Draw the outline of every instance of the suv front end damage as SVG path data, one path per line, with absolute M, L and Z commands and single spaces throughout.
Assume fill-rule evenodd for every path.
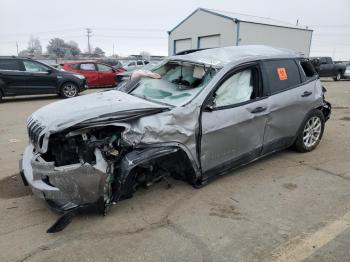
M 34 194 L 45 200 L 51 208 L 64 214 L 47 232 L 56 232 L 62 230 L 70 221 L 74 214 L 87 209 L 106 214 L 112 204 L 120 200 L 131 197 L 138 187 L 147 187 L 170 176 L 194 183 L 198 178 L 199 171 L 193 172 L 194 157 L 189 160 L 190 151 L 187 146 L 195 150 L 195 135 L 193 131 L 196 123 L 189 121 L 192 116 L 190 111 L 176 109 L 170 110 L 168 106 L 157 104 L 117 91 L 110 91 L 86 96 L 80 98 L 82 110 L 76 110 L 78 106 L 65 101 L 51 104 L 37 111 L 29 118 L 27 126 L 30 143 L 26 148 L 20 164 L 20 169 L 24 183 L 30 186 Z M 176 130 L 174 128 L 179 117 L 184 118 L 184 125 Z M 68 109 L 73 106 L 76 111 L 67 118 L 67 111 L 58 108 Z M 108 103 L 113 103 L 117 106 L 110 109 Z M 158 136 L 162 131 L 164 136 Z

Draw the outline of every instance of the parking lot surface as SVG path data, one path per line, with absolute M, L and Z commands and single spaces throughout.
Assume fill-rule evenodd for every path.
M 59 217 L 47 208 L 44 202 L 32 195 L 29 189 L 24 187 L 18 173 L 18 161 L 27 142 L 25 120 L 32 112 L 40 107 L 58 100 L 55 96 L 16 98 L 6 98 L 0 105 L 0 261 L 309 261 L 350 261 L 350 85 L 350 81 L 335 82 L 324 79 L 323 84 L 328 90 L 326 97 L 333 105 L 332 117 L 327 123 L 323 139 L 317 149 L 310 153 L 302 154 L 286 150 L 234 171 L 217 179 L 201 189 L 195 189 L 182 181 L 172 181 L 172 187 L 168 189 L 165 183 L 161 182 L 147 190 L 139 190 L 133 198 L 117 203 L 105 217 L 95 214 L 86 214 L 75 217 L 72 223 L 61 233 L 47 235 L 46 230 Z M 80 95 L 98 91 L 94 89 Z

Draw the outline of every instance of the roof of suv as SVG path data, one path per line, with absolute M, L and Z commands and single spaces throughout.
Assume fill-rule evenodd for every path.
M 0 56 L 0 59 L 21 59 L 34 60 L 32 58 L 19 56 Z
M 234 62 L 242 62 L 258 60 L 265 59 L 288 58 L 295 58 L 302 57 L 302 55 L 288 49 L 278 48 L 268 46 L 260 45 L 248 45 L 244 46 L 236 46 L 217 48 L 207 49 L 199 51 L 184 55 L 178 55 L 171 58 L 175 60 L 180 60 L 197 62 L 211 65 L 216 66 L 223 66 L 229 63 Z

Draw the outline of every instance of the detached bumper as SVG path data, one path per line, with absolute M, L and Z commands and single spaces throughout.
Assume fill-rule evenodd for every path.
M 20 171 L 24 183 L 30 186 L 33 193 L 40 198 L 45 199 L 50 205 L 50 206 L 59 211 L 66 211 L 82 205 L 93 204 L 97 202 L 104 194 L 104 187 L 107 176 L 105 173 L 88 164 L 77 164 L 60 167 L 55 167 L 53 162 L 47 162 L 41 158 L 39 154 L 34 153 L 34 149 L 32 145 L 28 145 L 24 151 L 23 158 L 20 162 Z

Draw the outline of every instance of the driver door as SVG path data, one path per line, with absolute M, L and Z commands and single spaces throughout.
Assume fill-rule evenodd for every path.
M 204 179 L 233 167 L 250 161 L 260 156 L 262 149 L 265 126 L 267 121 L 267 115 L 269 111 L 267 100 L 263 94 L 260 68 L 258 64 L 254 64 L 241 67 L 232 71 L 223 77 L 207 101 L 211 101 L 206 105 L 202 114 L 201 162 L 202 170 Z
M 52 94 L 57 93 L 57 77 L 55 72 L 50 68 L 42 64 L 35 61 L 29 60 L 23 60 L 23 64 L 26 72 L 28 75 L 26 86 L 27 86 L 27 94 Z

